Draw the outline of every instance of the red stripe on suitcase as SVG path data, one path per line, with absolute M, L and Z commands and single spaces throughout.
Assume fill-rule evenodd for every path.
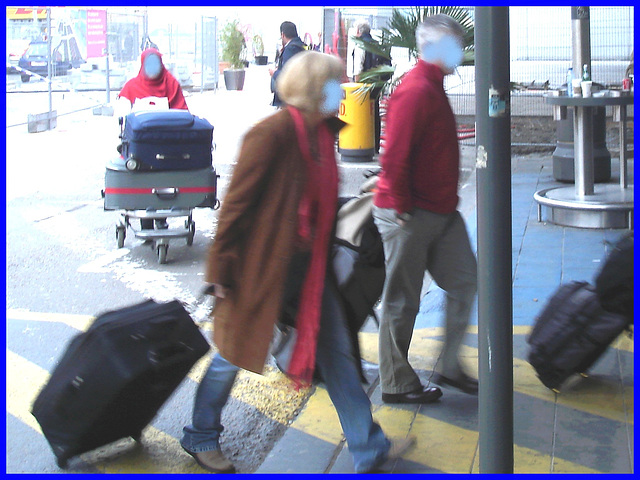
M 153 194 L 153 188 L 112 188 L 105 188 L 104 192 L 108 195 L 119 195 L 117 194 L 125 195 L 148 194 Z M 203 187 L 178 187 L 178 193 L 215 193 L 216 191 L 215 187 L 209 186 Z

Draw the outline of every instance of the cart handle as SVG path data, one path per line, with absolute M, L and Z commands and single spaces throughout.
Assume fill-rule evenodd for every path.
M 175 187 L 169 187 L 165 188 L 152 188 L 152 194 L 156 195 L 161 199 L 172 199 L 176 198 L 179 192 L 179 189 Z

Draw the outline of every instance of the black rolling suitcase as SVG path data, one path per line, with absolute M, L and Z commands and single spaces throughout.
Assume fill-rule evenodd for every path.
M 123 130 L 121 134 L 121 153 L 129 169 L 147 171 L 191 170 L 208 168 L 212 167 L 213 126 L 205 119 L 193 115 L 186 110 L 174 110 L 143 111 L 130 113 L 125 117 Z
M 150 299 L 139 304 L 105 313 L 97 317 L 89 329 L 73 338 L 47 383 L 34 402 L 32 411 L 52 449 L 61 468 L 65 468 L 69 458 L 129 436 L 139 441 L 143 429 L 149 424 L 160 408 L 183 380 L 197 360 L 209 350 L 209 344 L 180 302 L 157 303 Z
M 587 282 L 572 282 L 560 286 L 536 319 L 532 330 L 526 341 L 530 344 L 528 360 L 535 370 L 542 383 L 548 388 L 558 391 L 563 382 L 571 375 L 577 373 L 585 374 L 607 348 L 628 326 L 628 320 L 622 315 L 607 311 L 603 308 L 593 286 Z
M 631 325 L 634 321 L 633 315 L 634 307 L 634 236 L 632 232 L 624 235 L 617 241 L 594 280 L 594 287 L 604 309 L 625 316 Z

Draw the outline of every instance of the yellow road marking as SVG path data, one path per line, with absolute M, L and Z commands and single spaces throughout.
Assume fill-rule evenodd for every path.
M 303 432 L 337 446 L 343 438 L 342 430 L 337 413 L 330 399 L 326 389 L 318 386 L 315 390 L 314 394 L 310 396 L 304 408 L 291 425 L 295 429 Z
M 607 379 L 594 377 L 576 382 L 581 377 L 576 377 L 568 381 L 561 393 L 557 396 L 543 385 L 537 377 L 534 368 L 525 360 L 514 358 L 514 392 L 523 394 L 549 402 L 556 402 L 560 405 L 619 422 L 633 424 L 634 386 L 625 386 L 620 393 L 620 382 L 612 384 Z M 435 365 L 443 342 L 432 338 L 443 335 L 443 329 L 439 328 L 418 329 L 414 333 L 409 355 L 414 364 L 429 366 Z M 363 357 L 373 363 L 378 363 L 378 333 L 360 333 L 360 345 Z M 478 371 L 478 349 L 463 346 L 461 355 L 471 371 Z M 621 345 L 629 349 L 629 339 L 623 334 L 613 344 L 616 349 Z M 528 331 L 529 326 L 518 330 L 522 332 Z
M 47 381 L 49 377 L 49 373 L 40 367 L 24 359 L 11 351 L 7 350 L 6 357 L 7 390 L 6 394 L 7 402 L 7 411 L 19 420 L 33 429 L 37 432 L 42 433 L 40 427 L 30 411 L 31 407 L 41 388 Z
M 406 455 L 408 459 L 447 473 L 477 471 L 477 433 L 407 411 L 381 406 L 373 413 L 389 436 L 405 436 L 409 430 L 419 435 L 417 448 Z M 94 455 L 98 455 L 91 464 L 105 473 L 133 472 L 150 473 L 181 472 L 185 473 L 201 471 L 188 455 L 175 455 L 176 450 L 181 451 L 178 440 L 150 426 L 143 433 L 143 447 L 128 448 L 109 459 L 101 460 L 99 455 L 105 455 L 104 451 L 90 452 L 82 456 L 88 460 Z M 39 390 L 49 378 L 48 372 L 7 349 L 7 411 L 36 431 L 42 433 L 29 409 Z M 342 440 L 342 432 L 337 414 L 325 389 L 318 387 L 291 426 L 308 434 L 336 445 Z M 621 401 L 612 401 L 611 386 L 589 383 L 588 395 L 577 391 L 558 396 L 559 404 L 615 420 L 633 424 L 633 387 L 624 388 L 624 403 L 631 409 L 628 420 L 620 409 Z M 514 387 L 516 391 L 551 402 L 555 400 L 554 395 L 540 383 L 532 369 L 525 361 L 514 359 Z M 534 450 L 514 445 L 516 473 L 549 473 L 551 457 Z M 79 315 L 45 314 L 8 310 L 7 317 L 17 319 L 64 323 L 79 330 L 85 330 L 95 317 Z M 410 354 L 424 359 L 430 357 L 435 361 L 442 343 L 432 338 L 443 334 L 441 328 L 417 329 Z M 363 334 L 360 339 L 364 359 L 377 363 L 377 334 Z M 596 471 L 562 459 L 554 458 L 554 472 L 587 473 Z M 194 367 L 188 376 L 198 382 L 208 366 L 210 355 L 205 355 Z M 269 388 L 269 372 L 267 377 L 246 373 L 245 388 L 239 388 L 241 401 L 245 390 L 251 390 L 251 382 L 263 382 Z M 614 344 L 615 348 L 633 352 L 633 342 L 622 336 Z M 464 354 L 473 366 L 477 368 L 477 350 L 466 347 Z M 514 327 L 514 334 L 525 334 L 530 327 Z M 463 446 L 465 458 L 460 466 L 459 446 Z M 295 390 L 283 389 L 285 401 L 291 400 L 288 395 Z M 309 392 L 301 392 L 298 409 Z M 451 458 L 451 445 L 456 445 L 456 458 Z M 270 372 L 278 378 L 279 372 Z M 425 464 L 425 452 L 429 458 Z

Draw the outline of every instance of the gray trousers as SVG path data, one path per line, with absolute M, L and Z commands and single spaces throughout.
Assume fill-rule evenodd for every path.
M 465 224 L 459 212 L 445 215 L 418 209 L 414 211 L 411 219 L 402 226 L 398 224 L 394 210 L 373 207 L 374 220 L 383 239 L 386 267 L 386 278 L 381 301 L 382 307 L 379 336 L 379 353 L 381 389 L 383 393 L 407 393 L 421 388 L 420 380 L 408 361 L 408 352 L 420 303 L 420 297 L 425 271 L 428 271 L 438 286 L 446 292 L 445 333 L 445 342 L 436 371 L 450 378 L 457 378 L 463 372 L 459 359 L 459 353 L 470 319 L 470 315 L 477 288 L 477 262 L 471 247 Z

